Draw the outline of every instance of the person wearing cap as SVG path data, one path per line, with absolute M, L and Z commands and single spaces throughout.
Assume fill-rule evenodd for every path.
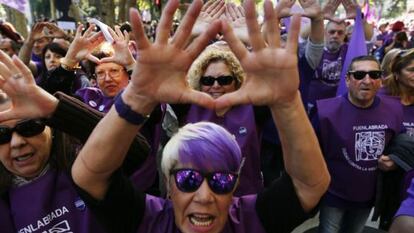
M 319 221 L 319 233 L 332 233 L 339 232 L 358 233 L 362 232 L 375 200 L 378 168 L 385 171 L 393 170 L 396 166 L 390 158 L 384 154 L 384 150 L 392 138 L 402 131 L 402 124 L 403 114 L 401 105 L 397 99 L 376 95 L 381 85 L 382 73 L 378 62 L 373 56 L 360 56 L 353 59 L 348 69 L 346 77 L 346 82 L 349 92 L 341 96 L 317 101 L 317 107 L 318 119 L 314 120 L 319 137 L 322 150 L 332 178 L 328 191 L 321 200 Z M 392 115 L 386 114 L 391 111 Z

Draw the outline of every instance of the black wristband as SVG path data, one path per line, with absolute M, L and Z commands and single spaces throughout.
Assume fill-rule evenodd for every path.
M 149 117 L 150 116 L 144 116 L 132 110 L 129 105 L 125 104 L 121 96 L 123 92 L 122 90 L 115 98 L 114 104 L 117 112 L 120 117 L 124 119 L 128 122 L 135 125 L 140 125 L 144 123 Z

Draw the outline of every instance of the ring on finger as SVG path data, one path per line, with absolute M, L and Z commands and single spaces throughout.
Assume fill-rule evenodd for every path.
M 11 76 L 13 79 L 18 79 L 23 78 L 23 75 L 20 73 L 18 73 Z

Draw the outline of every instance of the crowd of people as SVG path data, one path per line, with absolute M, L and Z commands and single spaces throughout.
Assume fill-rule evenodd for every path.
M 367 23 L 354 0 L 330 0 L 322 7 L 317 0 L 298 0 L 302 11 L 293 13 L 295 1 L 281 0 L 274 6 L 271 1 L 266 0 L 263 6 L 263 22 L 258 22 L 254 0 L 246 0 L 242 6 L 223 0 L 193 1 L 180 23 L 173 19 L 180 1 L 169 0 L 158 23 L 143 22 L 137 9 L 130 9 L 129 22 L 100 29 L 95 24 L 79 25 L 73 36 L 50 22 L 37 22 L 26 38 L 22 38 L 9 23 L 0 26 L 0 173 L 0 232 L 209 232 L 290 232 L 307 219 L 319 213 L 318 233 L 361 233 L 372 211 L 374 220 L 380 218 L 379 230 L 395 233 L 413 232 L 414 226 L 414 68 L 413 21 L 399 21 L 376 25 Z M 354 56 L 357 35 L 364 37 L 364 49 Z M 346 18 L 336 18 L 335 14 L 341 3 L 346 11 Z M 347 89 L 340 93 L 342 82 Z

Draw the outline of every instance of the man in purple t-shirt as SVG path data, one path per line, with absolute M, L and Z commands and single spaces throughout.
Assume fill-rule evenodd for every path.
M 323 54 L 318 66 L 315 70 L 315 72 L 306 77 L 308 85 L 307 104 L 308 113 L 312 116 L 314 112 L 314 108 L 317 100 L 335 97 L 337 92 L 338 87 L 343 66 L 348 49 L 348 44 L 345 42 L 347 25 L 343 19 L 339 19 L 334 17 L 335 12 L 341 1 L 329 1 L 327 5 L 329 9 L 324 9 L 325 17 L 330 21 L 326 24 L 324 36 L 325 44 L 323 51 Z M 342 2 L 346 11 L 348 19 L 355 19 L 357 5 L 353 0 L 348 0 Z M 369 40 L 372 36 L 373 28 L 364 20 L 364 27 L 365 37 Z
M 397 167 L 390 158 L 383 154 L 385 146 L 389 143 L 390 139 L 401 131 L 402 123 L 402 108 L 397 99 L 375 96 L 381 85 L 381 76 L 380 65 L 373 56 L 361 56 L 353 59 L 345 79 L 349 90 L 348 95 L 317 101 L 320 135 L 320 143 L 332 178 L 330 186 L 321 203 L 319 233 L 328 233 L 342 232 L 351 233 L 360 233 L 363 229 L 375 199 L 377 174 L 377 168 L 387 171 Z M 392 112 L 396 114 L 386 114 Z

